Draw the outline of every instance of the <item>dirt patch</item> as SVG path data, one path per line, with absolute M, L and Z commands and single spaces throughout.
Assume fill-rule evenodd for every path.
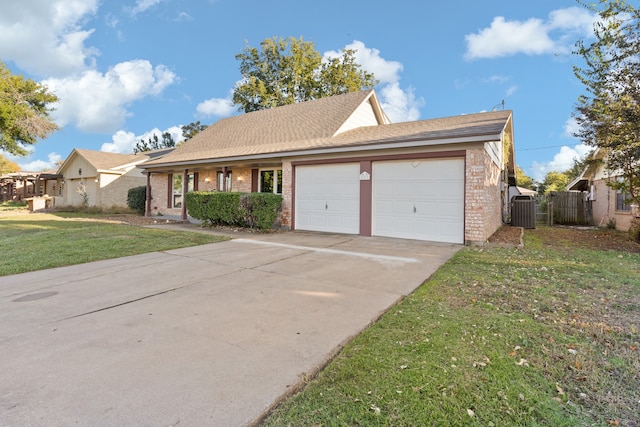
M 624 251 L 636 253 L 640 253 L 640 243 L 634 241 L 630 239 L 627 233 L 613 230 L 591 227 L 577 227 L 556 226 L 552 227 L 539 227 L 535 229 L 525 229 L 525 235 L 530 234 L 540 239 L 543 245 L 550 247 L 559 247 L 600 250 L 607 250 Z M 521 228 L 506 225 L 502 227 L 488 239 L 488 242 L 494 244 L 508 244 L 516 246 L 520 243 L 520 238 Z

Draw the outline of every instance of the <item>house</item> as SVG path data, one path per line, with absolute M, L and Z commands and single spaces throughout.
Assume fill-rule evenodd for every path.
M 53 194 L 57 191 L 57 182 L 61 177 L 54 171 L 32 172 L 20 171 L 0 175 L 0 202 L 13 201 L 22 201 L 30 198 Z
M 146 178 L 139 166 L 146 161 L 162 157 L 173 149 L 167 149 L 135 154 L 123 154 L 81 149 L 75 148 L 58 169 L 58 173 L 61 177 L 55 196 L 55 206 L 79 206 L 83 204 L 102 208 L 119 207 L 126 207 L 128 190 L 134 187 L 146 185 Z
M 281 224 L 286 229 L 391 237 L 458 243 L 484 242 L 501 226 L 508 201 L 508 185 L 515 185 L 512 112 L 501 111 L 391 124 L 372 89 L 253 112 L 223 119 L 212 125 L 161 159 L 151 160 L 142 165 L 148 175 L 147 215 L 178 214 L 187 219 L 187 213 L 182 197 L 185 192 L 197 190 L 208 191 L 273 192 L 283 196 Z
M 628 232 L 634 217 L 640 217 L 637 207 L 627 202 L 629 195 L 606 185 L 611 181 L 620 178 L 606 168 L 606 152 L 597 148 L 589 157 L 587 165 L 579 177 L 574 180 L 566 187 L 567 191 L 582 191 L 588 193 L 588 198 L 591 202 L 591 206 L 594 224 L 601 227 L 608 226 L 615 223 L 615 229 Z

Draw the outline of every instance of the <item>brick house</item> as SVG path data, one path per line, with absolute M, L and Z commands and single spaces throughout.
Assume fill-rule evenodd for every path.
M 597 148 L 589 157 L 589 162 L 579 177 L 570 183 L 567 187 L 567 191 L 582 191 L 587 193 L 591 206 L 594 224 L 601 227 L 608 226 L 610 222 L 615 224 L 616 229 L 622 231 L 628 231 L 634 217 L 640 217 L 640 211 L 638 207 L 628 202 L 629 195 L 607 185 L 607 182 L 619 179 L 618 173 L 606 170 L 606 152 Z
M 121 207 L 127 207 L 127 195 L 130 188 L 146 185 L 146 178 L 139 166 L 146 161 L 161 157 L 173 149 L 159 150 L 135 154 L 123 154 L 81 149 L 74 149 L 60 166 L 57 172 L 60 177 L 57 189 L 50 195 L 55 196 L 55 206 L 79 206 L 86 202 L 87 206 L 94 206 L 102 208 Z
M 141 166 L 146 171 L 148 188 L 147 215 L 168 214 L 188 216 L 181 196 L 188 191 L 274 192 L 283 195 L 281 223 L 285 229 L 304 230 L 458 243 L 483 242 L 501 226 L 507 203 L 509 185 L 515 185 L 515 172 L 512 113 L 508 110 L 392 124 L 384 112 L 374 91 L 367 90 L 244 114 L 220 120 L 161 159 L 147 161 Z

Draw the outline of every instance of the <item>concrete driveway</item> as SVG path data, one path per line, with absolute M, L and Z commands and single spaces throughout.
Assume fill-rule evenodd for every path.
M 305 376 L 316 372 L 351 338 L 359 333 L 402 297 L 412 292 L 462 246 L 391 239 L 295 232 L 248 236 L 221 243 L 115 259 L 0 278 L 0 426 L 241 426 L 253 424 L 282 397 L 295 390 Z M 13 256 L 28 256 L 17 251 Z

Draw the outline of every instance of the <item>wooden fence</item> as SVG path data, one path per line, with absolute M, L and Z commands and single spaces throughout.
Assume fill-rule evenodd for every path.
M 536 202 L 537 222 L 547 225 L 592 225 L 593 222 L 591 205 L 586 192 L 552 192 L 549 194 L 537 197 Z

